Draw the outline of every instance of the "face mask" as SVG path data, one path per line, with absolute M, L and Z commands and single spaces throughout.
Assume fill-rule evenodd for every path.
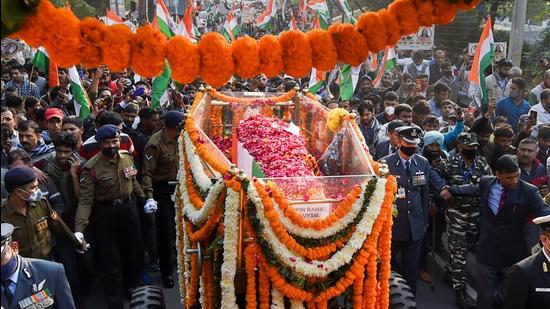
M 17 256 L 13 254 L 11 258 L 5 265 L 1 266 L 1 276 L 3 279 L 7 278 L 12 275 L 15 271 L 17 267 L 18 263 L 17 262 Z
M 441 156 L 440 151 L 426 151 L 425 153 L 425 157 L 427 158 L 429 162 L 431 162 L 435 160 L 440 158 Z
M 395 108 L 392 106 L 387 106 L 389 107 L 385 107 L 385 113 L 388 115 L 393 115 L 394 113 Z
M 43 195 L 40 189 L 38 187 L 36 190 L 31 193 L 29 193 L 26 191 L 22 189 L 19 190 L 21 190 L 25 192 L 25 193 L 29 195 L 26 199 L 20 196 L 23 199 L 29 202 L 36 202 L 42 199 Z
M 463 149 L 461 153 L 467 158 L 467 159 L 472 160 L 475 158 L 477 151 L 476 149 Z
M 118 153 L 119 149 L 119 147 L 106 147 L 101 150 L 102 154 L 109 157 L 113 157 Z
M 417 149 L 417 147 L 416 146 L 410 147 L 401 146 L 400 149 L 404 155 L 409 156 L 409 157 L 416 153 Z
M 515 90 L 510 90 L 509 95 L 512 98 L 517 98 L 519 96 L 519 92 Z

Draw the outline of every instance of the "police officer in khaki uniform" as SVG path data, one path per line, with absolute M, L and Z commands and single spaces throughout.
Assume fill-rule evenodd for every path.
M 38 186 L 37 175 L 33 169 L 25 166 L 13 168 L 6 172 L 4 180 L 7 192 L 9 193 L 8 198 L 1 202 L 1 219 L 3 223 L 10 223 L 16 228 L 13 234 L 13 239 L 19 243 L 19 251 L 22 256 L 36 258 L 47 259 L 51 249 L 48 233 L 51 232 L 56 236 L 66 239 L 78 250 L 85 250 L 85 247 L 73 234 L 57 213 L 53 210 L 47 199 L 42 194 Z
M 120 129 L 113 125 L 105 125 L 100 127 L 95 135 L 95 139 L 99 142 L 101 152 L 94 156 L 85 165 L 81 175 L 80 186 L 80 199 L 75 218 L 75 234 L 77 238 L 84 239 L 83 233 L 89 223 L 92 227 L 94 244 L 98 254 L 101 271 L 103 275 L 109 308 L 123 308 L 123 304 L 126 290 L 136 286 L 138 282 L 139 273 L 143 265 L 143 249 L 141 232 L 136 204 L 136 197 L 143 197 L 143 192 L 136 179 L 137 171 L 130 153 L 120 149 Z
M 144 209 L 146 213 L 156 212 L 157 242 L 157 248 L 159 256 L 160 266 L 164 286 L 171 289 L 174 285 L 174 281 L 172 277 L 173 266 L 172 257 L 172 246 L 175 242 L 175 213 L 173 203 L 171 197 L 175 189 L 178 166 L 178 155 L 177 138 L 180 132 L 180 124 L 183 119 L 183 113 L 175 111 L 170 111 L 164 117 L 164 128 L 160 131 L 153 134 L 145 147 L 144 153 L 143 176 L 142 181 L 143 187 L 147 200 Z

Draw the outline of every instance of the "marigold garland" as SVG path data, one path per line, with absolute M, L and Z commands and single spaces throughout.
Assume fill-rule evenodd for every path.
M 80 58 L 83 65 L 87 67 L 97 67 L 103 63 L 103 51 L 101 47 L 107 27 L 100 21 L 94 18 L 88 17 L 81 21 L 79 25 L 80 29 L 81 56 Z
M 53 11 L 45 25 L 46 29 L 41 29 L 41 31 L 47 30 L 51 34 L 47 36 L 48 41 L 41 43 L 48 51 L 51 61 L 61 67 L 70 67 L 80 62 L 80 40 L 79 21 L 70 10 L 63 8 L 58 8 Z
M 264 267 L 259 267 L 259 289 L 258 287 L 259 293 L 259 308 L 262 309 L 268 309 L 270 308 L 269 304 L 270 286 L 270 277 L 268 272 L 266 268 Z M 285 295 L 287 295 L 286 292 Z
M 303 32 L 297 31 L 285 31 L 280 34 L 279 39 L 282 49 L 284 69 L 287 74 L 297 78 L 303 77 L 309 74 L 312 66 L 312 56 L 311 58 L 312 51 L 306 36 Z
M 369 49 L 375 52 L 382 50 L 386 47 L 387 42 L 387 38 L 384 20 L 382 18 L 379 13 L 373 12 L 367 12 L 359 16 L 356 26 L 358 31 L 364 36 L 367 41 Z
M 385 25 L 386 37 L 386 46 L 393 46 L 401 39 L 400 28 L 397 18 L 391 12 L 386 9 L 382 9 L 378 11 L 378 13 L 382 19 Z
M 353 284 L 353 308 L 356 309 L 362 309 L 363 305 L 363 289 L 364 271 L 360 271 Z M 374 255 L 371 251 L 370 255 Z
M 456 4 L 452 3 L 444 2 L 442 1 L 432 0 L 432 5 L 433 3 L 434 9 L 433 14 L 435 18 L 435 22 L 438 24 L 447 24 L 453 21 L 455 17 L 458 8 Z
M 243 78 L 247 79 L 256 76 L 260 73 L 260 53 L 259 55 L 260 48 L 256 40 L 248 36 L 244 36 L 237 39 L 231 44 L 235 74 Z
M 131 65 L 131 55 L 133 33 L 128 27 L 122 24 L 110 25 L 104 34 L 102 43 L 101 44 L 103 52 L 103 63 L 116 73 L 124 70 Z
M 37 8 L 37 13 L 31 18 L 26 18 L 23 23 L 20 29 L 16 33 L 12 34 L 12 37 L 20 37 L 24 39 L 29 45 L 36 48 L 43 44 L 43 42 L 50 40 L 51 32 L 53 31 L 44 31 L 49 24 L 52 16 L 55 9 L 54 5 L 49 1 L 40 1 Z
M 218 87 L 223 85 L 230 79 L 234 69 L 231 48 L 224 37 L 220 34 L 215 32 L 209 32 L 202 37 L 198 45 L 201 58 L 200 75 L 203 80 L 214 87 Z
M 261 72 L 265 74 L 269 78 L 273 77 L 277 75 L 282 71 L 284 66 L 283 61 L 283 52 L 282 47 L 277 37 L 273 35 L 267 35 L 260 38 L 259 42 L 260 68 Z
M 211 217 L 199 230 L 193 231 L 191 226 L 191 222 L 186 219 L 186 223 L 187 235 L 191 241 L 195 242 L 200 241 L 205 241 L 212 235 L 220 220 L 222 215 L 221 205 L 225 199 L 225 192 L 223 192 L 218 198 L 217 204 L 214 212 Z
M 169 39 L 167 47 L 167 57 L 172 73 L 171 77 L 178 82 L 185 84 L 193 82 L 199 74 L 200 64 L 200 56 L 197 45 L 193 43 L 187 38 L 180 36 L 175 36 Z
M 399 23 L 400 31 L 401 35 L 406 35 L 414 33 L 419 29 L 420 25 L 418 21 L 417 13 L 417 9 L 415 5 L 413 0 L 397 0 L 392 3 L 388 6 L 388 11 L 395 16 Z
M 257 309 L 256 294 L 256 274 L 255 269 L 256 265 L 256 261 L 255 244 L 251 243 L 246 246 L 244 253 L 245 265 L 245 269 L 247 277 L 246 301 L 247 305 L 247 309 Z
M 332 36 L 338 55 L 338 60 L 356 67 L 361 64 L 368 55 L 369 51 L 365 37 L 358 32 L 352 24 L 333 24 L 328 29 Z
M 332 35 L 328 31 L 321 29 L 315 29 L 306 33 L 312 52 L 312 64 L 317 70 L 324 71 L 328 71 L 334 68 L 336 64 L 338 57 L 337 50 L 333 40 Z
M 198 268 L 198 258 L 196 254 L 194 254 L 190 257 L 191 261 L 191 273 L 189 286 L 187 298 L 187 303 L 189 307 L 191 307 L 196 303 L 198 294 L 199 279 Z M 196 244 L 191 247 L 196 248 Z
M 237 103 L 241 104 L 248 105 L 258 104 L 258 98 L 241 98 L 228 96 L 214 89 L 209 89 L 208 94 L 214 99 L 219 100 L 224 102 Z M 282 95 L 275 97 L 270 97 L 266 100 L 273 104 L 278 103 L 287 102 L 293 99 L 296 95 L 296 90 L 290 90 Z
M 132 66 L 135 72 L 141 76 L 149 78 L 155 77 L 161 73 L 165 65 L 165 60 L 167 40 L 163 34 L 159 31 L 154 29 L 151 26 L 147 25 L 138 28 L 132 39 Z
M 414 3 L 417 10 L 416 12 L 417 14 L 418 21 L 421 27 L 422 26 L 427 27 L 433 25 L 435 22 L 435 17 L 433 13 L 434 8 L 431 0 L 414 0 Z

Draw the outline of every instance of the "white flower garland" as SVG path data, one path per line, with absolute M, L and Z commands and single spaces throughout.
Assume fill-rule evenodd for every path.
M 193 224 L 198 225 L 203 223 L 208 220 L 214 209 L 216 205 L 216 201 L 223 190 L 225 186 L 224 180 L 218 179 L 216 183 L 212 187 L 209 193 L 204 201 L 202 208 L 197 211 L 191 202 L 185 185 L 181 186 L 181 194 L 183 198 L 184 208 L 184 213 L 190 220 Z
M 285 308 L 284 303 L 284 296 L 279 290 L 274 287 L 272 287 L 271 292 L 271 304 L 270 309 L 283 309 Z
M 240 210 L 240 193 L 228 187 L 227 191 L 227 195 L 225 203 L 224 220 L 223 258 L 223 262 L 221 268 L 221 280 L 220 284 L 221 288 L 221 308 L 233 309 L 238 307 L 236 303 L 234 280 L 237 267 L 237 256 Z
M 193 175 L 194 180 L 203 192 L 208 192 L 212 184 L 210 177 L 205 173 L 202 162 L 200 158 L 196 152 L 196 148 L 191 141 L 187 131 L 183 135 L 184 145 L 185 150 L 191 171 Z
M 299 300 L 294 299 L 290 299 L 290 301 L 291 309 L 305 309 L 303 302 Z
M 312 239 L 318 239 L 330 237 L 338 233 L 355 220 L 362 208 L 364 203 L 364 197 L 368 184 L 364 183 L 361 187 L 361 192 L 359 196 L 353 204 L 352 207 L 348 213 L 334 224 L 321 230 L 316 230 L 312 228 L 303 228 L 296 225 L 287 217 L 284 214 L 278 203 L 273 198 L 272 200 L 274 208 L 278 215 L 281 222 L 284 226 L 291 234 L 305 238 Z
M 378 216 L 385 196 L 385 191 L 386 179 L 382 178 L 377 181 L 375 189 L 369 203 L 369 205 L 355 231 L 344 247 L 333 255 L 330 259 L 323 261 L 314 260 L 310 262 L 306 262 L 303 257 L 297 255 L 290 251 L 277 237 L 273 231 L 264 213 L 264 207 L 253 184 L 248 187 L 248 193 L 249 197 L 255 204 L 257 211 L 257 216 L 263 229 L 262 236 L 267 242 L 278 259 L 285 265 L 303 276 L 314 277 L 323 277 L 327 276 L 332 272 L 351 262 L 354 255 L 362 246 L 370 233 L 375 220 Z
M 199 292 L 200 294 L 199 301 L 202 309 L 203 307 L 204 309 L 205 295 L 206 297 L 205 292 L 204 285 L 202 275 L 200 275 L 199 278 Z

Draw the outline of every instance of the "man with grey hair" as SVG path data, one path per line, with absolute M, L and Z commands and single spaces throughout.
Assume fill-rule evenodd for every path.
M 504 96 L 508 96 L 510 91 L 511 79 L 515 77 L 522 77 L 522 70 L 520 67 L 514 66 L 510 69 L 510 70 L 508 74 L 510 79 L 507 84 L 504 92 Z
M 541 103 L 541 93 L 546 89 L 550 89 L 550 69 L 548 69 L 544 72 L 543 79 L 537 86 L 536 86 L 532 89 L 530 95 L 529 102 L 531 106 L 538 104 L 536 103 Z

